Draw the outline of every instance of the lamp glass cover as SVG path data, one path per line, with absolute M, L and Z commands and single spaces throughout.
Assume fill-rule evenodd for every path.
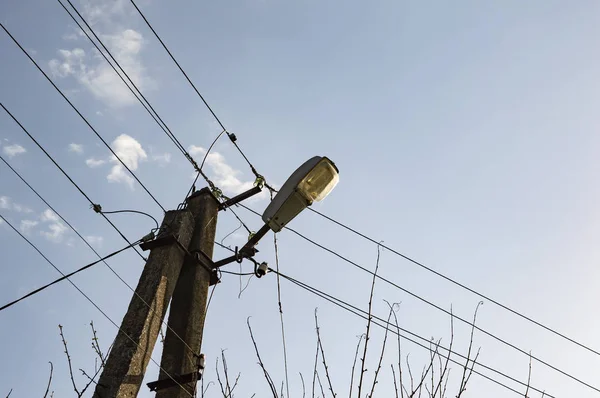
M 332 191 L 339 181 L 339 175 L 336 166 L 327 158 L 323 158 L 301 181 L 298 185 L 297 190 L 311 203 L 314 201 L 321 201 Z

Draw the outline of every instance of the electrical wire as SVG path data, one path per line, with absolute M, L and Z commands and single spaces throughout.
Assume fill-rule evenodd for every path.
M 381 243 L 382 247 L 403 258 L 468 291 L 536 325 L 588 351 L 600 356 L 600 352 L 561 333 L 489 297 L 421 263 Z M 209 110 L 215 119 L 224 130 L 217 138 L 217 140 L 226 129 L 207 102 L 197 89 L 189 77 L 175 58 L 134 1 L 130 0 L 131 2 L 174 62 Z M 373 243 L 378 244 L 378 241 L 363 234 L 328 216 L 316 210 L 309 208 L 309 210 L 350 231 Z M 260 175 L 235 141 L 233 143 L 249 165 L 257 177 Z M 278 192 L 267 184 L 264 185 L 272 192 Z
M 461 317 L 456 315 L 426 299 L 404 288 L 388 279 L 376 274 L 368 269 L 315 241 L 311 239 L 291 228 L 285 227 L 288 230 L 292 232 L 308 242 L 331 254 L 376 278 L 400 290 L 414 298 L 456 319 L 495 340 L 517 351 L 555 371 L 595 391 L 600 392 L 600 389 L 572 375 L 528 352 L 484 329 Z M 260 217 L 260 214 L 247 206 L 240 204 L 243 207 L 254 214 Z
M 129 213 L 138 214 L 146 216 L 154 221 L 156 228 L 154 229 L 158 230 L 160 229 L 159 224 L 159 223 L 156 218 L 151 215 L 147 213 L 142 211 L 126 209 L 127 210 L 109 211 L 102 211 L 99 213 L 106 214 L 114 214 Z
M 217 122 L 222 129 L 228 136 L 231 141 L 247 163 L 251 169 L 256 178 L 265 181 L 265 185 L 269 190 L 274 191 L 266 182 L 263 177 L 256 169 L 245 154 L 240 148 L 237 143 L 237 139 L 235 135 L 227 131 L 224 125 L 213 110 L 204 97 L 196 87 L 192 81 L 176 59 L 172 53 L 158 34 L 152 25 L 137 5 L 134 0 L 129 0 L 132 4 L 159 42 L 193 89 Z M 216 138 L 219 139 L 222 133 Z
M 1 218 L 23 239 L 47 262 L 68 281 L 77 290 L 109 321 L 125 336 L 133 343 L 140 348 L 143 348 L 137 342 L 117 325 L 95 302 L 87 295 L 56 266 L 40 249 L 16 228 L 5 218 L 0 215 Z M 166 375 L 189 395 L 192 396 L 183 386 L 156 362 L 153 358 L 149 359 L 158 366 Z
M 13 120 L 38 147 L 48 158 L 61 172 L 70 182 L 82 195 L 89 202 L 92 207 L 96 205 L 90 198 L 68 174 L 54 159 L 45 149 L 29 132 L 11 112 L 0 102 L 0 105 L 4 110 Z M 106 216 L 101 214 L 102 216 L 121 237 L 129 244 L 132 244 L 128 239 L 110 219 Z M 137 248 L 134 248 L 137 254 L 145 261 L 147 260 L 138 250 Z
M 402 338 L 430 351 L 431 348 L 399 333 L 401 331 L 414 337 L 428 344 L 432 342 L 428 339 L 398 326 L 398 331 L 389 330 L 389 324 L 385 319 L 369 313 L 340 299 L 326 293 L 305 283 L 276 271 L 270 268 L 269 271 L 277 274 L 295 285 L 332 303 L 343 309 L 356 315 L 365 320 L 372 318 L 371 322 L 382 328 L 386 329 Z M 469 360 L 482 368 L 486 369 L 522 386 L 527 388 L 527 383 L 521 381 L 500 371 L 469 358 Z M 475 370 L 472 372 L 509 390 L 522 396 L 522 393 L 505 384 Z M 437 345 L 449 354 L 453 354 L 462 359 L 468 359 L 467 357 L 457 352 L 443 346 Z M 545 394 L 548 398 L 553 398 L 554 396 L 538 388 L 529 386 L 530 390 Z M 450 359 L 451 362 L 460 366 L 464 365 L 455 360 Z M 385 324 L 383 325 L 372 320 L 373 319 Z
M 136 290 L 121 277 L 114 268 L 110 266 L 94 248 L 85 237 L 83 237 L 75 227 L 67 220 L 32 186 L 24 178 L 14 167 L 0 155 L 0 158 L 4 163 L 37 197 L 67 225 L 106 266 L 125 286 L 153 312 L 157 311 L 139 295 Z M 194 353 L 191 347 L 169 326 L 167 322 L 163 319 L 161 322 L 185 345 L 192 354 Z M 132 245 L 127 246 L 132 248 Z
M 591 348 L 529 317 L 487 296 L 463 284 L 404 254 L 354 229 L 312 208 L 307 208 L 312 212 L 349 231 L 372 243 L 379 244 L 384 248 L 396 255 L 416 265 L 453 284 L 487 301 L 492 303 L 501 308 L 537 326 L 590 352 L 600 356 L 600 351 Z
M 21 297 L 10 302 L 0 307 L 0 312 L 30 297 L 35 295 L 48 288 L 68 278 L 92 267 L 97 264 L 102 262 L 132 247 L 132 245 L 128 245 L 123 248 L 113 252 L 105 256 L 94 262 L 88 264 L 47 284 L 44 285 L 26 294 Z M 0 219 L 4 220 L 10 227 L 14 229 L 14 228 L 0 213 Z M 140 242 L 136 242 L 136 244 Z
M 126 169 L 160 208 L 164 213 L 166 210 L 148 189 L 139 179 L 136 175 L 123 161 L 118 155 L 78 109 L 58 87 L 48 75 L 43 70 L 1 22 L 0 26 L 19 48 L 36 67 L 63 98 L 80 117 L 92 131 L 100 140 L 125 169 Z
M 130 91 L 146 110 L 157 124 L 174 144 L 177 148 L 192 165 L 199 175 L 202 174 L 209 181 L 207 176 L 202 173 L 202 166 L 198 167 L 197 163 L 177 138 L 165 122 L 122 67 L 75 6 L 70 0 L 66 0 L 104 50 L 103 52 L 96 43 L 90 36 L 75 17 L 60 0 L 57 0 L 67 13 L 103 57 L 117 75 Z M 104 52 L 111 58 L 112 62 L 108 59 Z M 127 80 L 123 79 L 123 74 Z M 191 189 L 186 197 L 191 193 Z M 119 74 L 116 67 L 120 70 Z
M 287 349 L 285 335 L 284 318 L 282 306 L 281 295 L 281 289 L 279 269 L 279 256 L 278 249 L 277 234 L 274 232 L 273 237 L 275 260 L 277 273 L 276 283 L 277 281 L 277 293 L 278 305 L 280 320 L 282 341 L 284 361 L 285 378 L 286 386 L 287 397 L 290 398 L 289 389 L 288 367 L 287 354 Z M 273 194 L 271 191 L 270 196 L 273 201 Z

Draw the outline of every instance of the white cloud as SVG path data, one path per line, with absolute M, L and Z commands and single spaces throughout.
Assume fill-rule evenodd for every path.
M 29 234 L 33 228 L 37 225 L 38 225 L 38 222 L 33 220 L 22 220 L 20 224 L 20 231 L 24 234 Z
M 63 223 L 59 222 L 55 222 L 48 226 L 49 231 L 42 231 L 41 234 L 49 240 L 55 243 L 59 243 L 63 241 L 64 236 L 68 229 Z
M 116 138 L 111 145 L 113 150 L 116 154 L 131 171 L 138 170 L 139 162 L 147 160 L 148 157 L 141 144 L 132 137 L 125 134 L 122 134 Z M 113 156 L 110 161 L 114 164 L 107 178 L 109 182 L 121 182 L 126 183 L 129 187 L 133 189 L 134 180 L 121 164 L 117 158 Z
M 3 147 L 3 151 L 7 156 L 11 158 L 20 154 L 26 153 L 26 149 L 20 145 L 16 144 L 12 144 L 14 145 L 5 146 Z
M 31 213 L 32 211 L 31 209 L 25 206 L 18 203 L 12 201 L 10 197 L 6 196 L 0 196 L 0 209 L 10 210 L 21 213 Z
M 96 115 L 97 115 L 101 117 L 105 115 L 100 111 L 96 111 Z
M 193 145 L 191 145 L 188 149 L 189 154 L 192 156 L 203 155 L 206 153 L 206 149 L 202 147 Z
M 91 168 L 94 168 L 99 167 L 105 164 L 106 162 L 106 161 L 101 159 L 89 158 L 90 159 L 86 159 L 86 165 Z
M 67 233 L 68 229 L 60 220 L 57 214 L 50 209 L 46 209 L 40 216 L 40 220 L 48 225 L 48 231 L 41 231 L 41 235 L 45 237 L 49 240 L 55 243 L 59 243 L 63 241 L 64 235 Z
M 211 169 L 211 172 L 209 176 L 216 186 L 223 190 L 224 194 L 232 195 L 238 194 L 252 188 L 254 181 L 242 181 L 239 177 L 242 173 L 229 165 L 226 161 L 223 155 L 217 152 L 210 152 L 206 158 L 205 165 Z M 205 156 L 206 151 L 204 148 L 192 145 L 187 149 L 191 156 L 199 155 Z
M 91 236 L 85 236 L 85 238 L 91 245 L 95 245 L 99 247 L 101 247 L 103 243 L 103 237 L 99 236 L 95 236 L 89 235 Z
M 71 152 L 79 154 L 83 154 L 83 145 L 74 143 L 70 143 L 68 147 L 69 152 Z
M 46 209 L 42 214 L 40 218 L 41 218 L 41 221 L 46 222 L 57 222 L 59 219 L 58 215 L 55 213 L 50 209 Z
M 171 154 L 169 153 L 165 153 L 161 155 L 153 155 L 152 160 L 156 162 L 161 166 L 165 166 L 170 163 L 171 159 Z
M 134 104 L 137 100 L 106 61 L 102 58 L 93 53 L 87 54 L 82 48 L 75 48 L 71 50 L 64 49 L 58 50 L 58 57 L 49 62 L 50 70 L 54 77 L 66 78 L 72 77 L 95 97 L 104 102 L 107 106 L 119 108 Z M 148 77 L 141 60 L 140 53 L 144 45 L 144 40 L 142 34 L 132 29 L 125 29 L 113 34 L 100 35 L 103 41 L 125 71 L 140 90 L 151 89 L 155 87 L 154 81 Z

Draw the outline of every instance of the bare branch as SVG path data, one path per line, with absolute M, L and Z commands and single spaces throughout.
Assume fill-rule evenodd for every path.
M 399 392 L 396 379 L 396 376 L 393 364 L 390 364 L 392 372 L 394 385 L 395 391 L 395 397 L 398 398 L 399 398 Z
M 95 352 L 99 358 L 101 362 L 101 367 L 104 367 L 105 365 L 106 356 L 104 355 L 103 354 L 100 348 L 96 330 L 95 329 L 93 321 L 92 322 L 91 320 L 90 325 L 92 332 L 93 337 L 92 338 L 92 346 Z
M 53 363 L 51 362 L 49 362 L 50 366 L 50 372 L 46 390 L 44 395 L 43 398 L 47 398 L 47 397 L 49 393 L 53 375 Z M 7 397 L 8 398 L 10 395 L 10 391 Z M 12 393 L 12 390 L 11 391 Z
M 219 369 L 218 367 L 219 359 L 217 356 L 216 361 L 215 368 L 218 382 L 220 386 L 221 391 L 224 398 L 228 397 L 227 396 L 227 394 L 226 389 L 221 380 L 220 375 Z
M 439 377 L 439 381 L 435 389 L 433 394 L 433 398 L 437 395 L 437 392 L 442 388 L 442 384 L 446 376 L 446 385 L 447 383 L 447 375 L 449 363 L 453 345 L 454 339 L 454 329 L 453 318 L 452 314 L 453 314 L 452 306 L 450 310 L 451 316 L 450 320 L 451 324 L 451 335 L 450 342 L 447 355 L 445 359 L 445 363 L 443 369 L 441 369 L 441 373 Z M 445 385 L 443 390 L 445 393 Z M 444 394 L 441 394 L 443 398 Z
M 305 386 L 305 382 L 303 376 L 301 372 L 299 372 L 299 374 L 302 384 L 302 390 L 303 394 L 302 397 L 305 398 L 306 392 Z
M 317 372 L 316 376 L 317 380 L 318 383 L 321 391 L 322 397 L 325 398 L 325 395 L 322 383 L 321 382 L 318 372 Z
M 363 355 L 361 359 L 361 371 L 359 380 L 358 391 L 358 398 L 360 398 L 364 376 L 367 370 L 365 367 L 366 365 L 366 358 L 368 350 L 368 344 L 370 337 L 370 328 L 372 321 L 372 301 L 374 293 L 375 283 L 379 264 L 381 249 L 380 245 L 378 243 L 377 248 L 377 257 L 375 271 L 373 274 L 371 289 L 369 298 L 368 313 L 368 317 L 366 329 L 366 334 Z
M 462 375 L 460 387 L 456 398 L 460 398 L 462 394 L 466 389 L 467 382 L 472 374 L 475 363 L 479 355 L 479 349 L 476 356 L 472 361 L 473 362 L 471 367 L 469 370 L 469 363 L 472 351 L 473 343 L 473 339 L 477 314 L 479 307 L 484 304 L 481 300 L 477 305 L 474 314 L 472 326 L 470 334 L 470 341 L 468 349 L 467 357 L 466 362 L 463 368 L 463 373 Z
M 11 389 L 7 395 L 6 398 L 9 398 L 12 393 L 13 389 Z
M 338 395 L 334 392 L 326 361 L 323 347 L 322 342 L 320 335 L 320 329 L 318 321 L 317 309 L 315 309 L 315 322 L 317 337 L 318 349 L 320 349 L 321 355 L 326 376 L 329 386 L 329 388 L 334 398 Z
M 257 344 L 253 335 L 252 329 L 249 321 L 250 317 L 247 318 L 247 323 L 250 335 L 254 346 L 258 361 L 258 363 L 263 371 L 265 378 L 268 383 L 274 398 L 278 398 L 278 396 L 276 388 L 260 356 L 259 351 Z
M 63 343 L 65 351 L 64 351 L 67 358 L 70 377 L 71 379 L 72 385 L 78 397 L 81 397 L 81 394 L 77 388 L 74 378 L 72 367 L 71 359 L 68 350 L 67 343 L 64 336 L 63 331 L 63 327 L 59 323 L 59 327 L 61 339 Z
M 354 360 L 351 373 L 350 390 L 349 394 L 349 398 L 351 398 L 353 386 L 354 376 L 355 372 L 355 368 L 357 361 L 359 351 L 362 340 L 365 335 L 364 334 L 359 336 L 359 340 L 357 344 Z
M 380 356 L 378 366 L 375 372 L 371 391 L 368 397 L 372 397 L 374 393 L 376 385 L 378 381 L 378 376 L 381 368 L 386 346 L 389 330 L 390 320 L 392 316 L 393 309 L 391 307 L 389 312 L 386 324 L 386 328 L 382 345 L 381 353 Z
M 532 364 L 531 354 L 530 352 L 529 359 L 528 376 L 526 390 L 524 397 L 525 398 L 529 398 L 528 396 L 530 385 L 531 378 Z

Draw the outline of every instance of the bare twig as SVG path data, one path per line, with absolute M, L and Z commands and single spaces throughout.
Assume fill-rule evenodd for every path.
M 389 330 L 390 320 L 392 316 L 393 308 L 390 308 L 390 312 L 389 312 L 386 324 L 386 328 L 382 345 L 382 347 L 380 356 L 378 366 L 375 372 L 373 382 L 372 388 L 370 393 L 368 396 L 372 398 L 375 390 L 376 385 L 378 382 L 378 377 L 382 364 L 386 346 Z
M 49 362 L 50 366 L 50 372 L 46 390 L 44 395 L 43 398 L 47 398 L 47 397 L 49 393 L 53 375 L 53 363 L 51 362 Z M 7 397 L 8 398 L 10 395 L 10 391 Z M 11 391 L 12 393 L 12 390 Z
M 301 372 L 299 372 L 299 375 L 301 380 L 302 386 L 302 390 L 303 394 L 302 397 L 305 398 L 306 394 L 305 383 L 303 376 Z
M 319 376 L 318 372 L 317 372 L 316 376 L 319 387 L 320 387 L 321 393 L 322 398 L 325 398 L 325 395 L 323 386 Z
M 397 305 L 399 307 L 400 303 L 396 303 L 390 304 L 387 300 L 386 302 L 391 310 L 394 317 L 394 321 L 396 329 L 397 342 L 398 348 L 398 364 L 400 391 L 400 398 L 404 398 L 404 393 L 405 389 L 402 376 L 402 354 L 400 333 L 399 323 L 397 315 L 394 309 Z
M 247 319 L 247 323 L 250 335 L 254 346 L 258 361 L 258 363 L 263 371 L 265 378 L 268 383 L 274 398 L 278 398 L 277 391 L 272 379 L 269 374 L 264 365 L 260 356 L 257 344 L 254 337 L 249 320 L 249 316 Z
M 360 398 L 361 394 L 364 376 L 367 370 L 365 366 L 366 366 L 366 358 L 368 350 L 368 344 L 370 337 L 370 328 L 372 321 L 372 301 L 374 293 L 375 283 L 376 278 L 379 264 L 381 249 L 380 245 L 378 243 L 377 248 L 377 257 L 375 271 L 373 275 L 368 308 L 368 317 L 366 329 L 366 334 L 363 355 L 361 359 L 361 370 L 358 387 L 358 397 Z
M 320 329 L 318 321 L 317 309 L 315 309 L 315 324 L 316 328 L 317 338 L 318 349 L 320 349 L 323 364 L 325 371 L 326 377 L 328 382 L 329 388 L 334 398 L 338 395 L 334 392 L 328 368 L 326 361 L 323 347 L 322 342 L 320 335 Z
M 359 340 L 357 344 L 355 355 L 352 368 L 351 375 L 350 387 L 349 398 L 351 398 L 352 394 L 354 377 L 355 372 L 355 368 L 357 361 L 360 345 L 364 336 L 364 334 L 359 336 Z
M 74 378 L 72 367 L 71 359 L 68 350 L 67 343 L 64 336 L 63 331 L 63 326 L 59 324 L 59 327 L 61 339 L 63 343 L 65 351 L 64 351 L 67 358 L 70 377 L 71 379 L 72 385 L 78 397 L 81 397 L 81 394 L 77 388 Z
M 531 352 L 530 354 L 528 370 L 528 376 L 526 390 L 524 397 L 525 398 L 529 398 L 528 396 L 530 385 L 531 377 L 532 365 L 531 356 Z
M 443 367 L 440 374 L 438 383 L 435 389 L 433 394 L 433 398 L 437 395 L 437 392 L 442 388 L 442 384 L 444 381 L 445 376 L 447 384 L 447 377 L 446 377 L 448 371 L 448 367 L 452 350 L 454 339 L 454 332 L 453 315 L 450 319 L 451 325 L 451 333 L 450 342 L 447 355 L 445 359 L 445 363 Z M 452 306 L 450 311 L 452 315 L 453 313 Z M 443 398 L 444 394 L 441 394 Z M 441 362 L 441 357 L 437 356 L 440 358 Z
M 460 387 L 456 398 L 460 398 L 465 390 L 466 390 L 466 386 L 473 372 L 473 369 L 479 355 L 479 348 L 476 355 L 473 360 L 470 359 L 472 351 L 475 326 L 477 314 L 479 307 L 484 304 L 481 300 L 477 305 L 474 314 L 473 321 L 470 336 L 470 341 L 468 349 L 467 358 L 463 370 Z M 469 368 L 469 361 L 473 361 L 470 370 Z
M 9 398 L 12 393 L 13 389 L 11 389 L 8 393 L 6 397 L 7 398 Z
M 92 332 L 93 337 L 92 338 L 92 346 L 95 352 L 99 358 L 101 362 L 101 367 L 104 367 L 105 365 L 106 356 L 102 353 L 99 343 L 97 335 L 97 331 L 95 329 L 93 321 L 92 322 L 91 320 L 90 325 Z
M 221 380 L 220 375 L 219 369 L 218 367 L 219 359 L 217 356 L 216 361 L 215 368 L 216 372 L 217 380 L 220 386 L 221 391 L 224 398 L 228 397 L 227 396 L 227 393 L 226 388 L 223 384 Z
M 395 397 L 398 398 L 399 398 L 399 392 L 397 384 L 396 376 L 394 366 L 393 364 L 390 364 L 392 372 L 394 385 L 395 391 Z
M 312 386 L 312 393 L 311 398 L 315 398 L 315 394 L 316 382 L 318 370 L 317 370 L 319 354 L 319 343 L 317 338 L 317 340 L 314 365 L 313 373 Z

